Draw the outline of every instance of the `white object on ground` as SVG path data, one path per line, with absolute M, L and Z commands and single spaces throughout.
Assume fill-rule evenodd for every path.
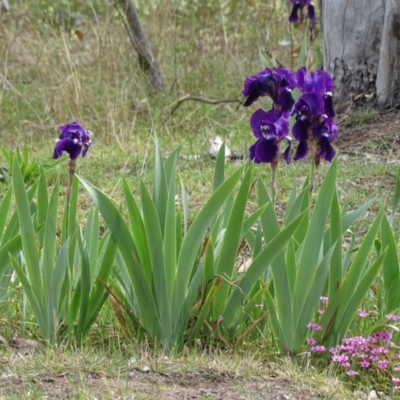
M 209 140 L 209 145 L 210 143 L 209 152 L 211 158 L 216 158 L 221 147 L 223 143 L 222 139 L 218 136 L 214 137 L 216 138 L 210 139 Z M 225 157 L 227 158 L 231 156 L 231 152 L 225 142 Z

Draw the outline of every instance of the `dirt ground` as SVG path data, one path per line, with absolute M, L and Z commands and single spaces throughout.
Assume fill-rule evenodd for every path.
M 374 161 L 374 157 L 378 157 L 378 161 L 383 161 L 382 158 L 388 158 L 395 157 L 400 154 L 400 110 L 385 110 L 380 112 L 370 108 L 365 108 L 355 109 L 351 107 L 342 106 L 342 112 L 334 119 L 339 127 L 339 134 L 337 138 L 333 143 L 336 148 L 338 148 L 340 154 L 345 154 L 349 156 L 365 156 L 365 154 Z
M 117 379 L 104 377 L 94 374 L 87 376 L 84 382 L 80 378 L 68 375 L 62 376 L 8 376 L 4 375 L 0 377 L 0 398 L 31 398 L 64 399 L 86 398 L 99 399 L 157 399 L 170 400 L 203 399 L 225 399 L 236 400 L 253 399 L 296 400 L 323 399 L 322 395 L 311 391 L 304 387 L 295 386 L 284 379 L 265 376 L 247 378 L 225 374 L 216 374 L 211 371 L 181 374 L 173 373 L 160 373 L 148 371 L 133 370 Z

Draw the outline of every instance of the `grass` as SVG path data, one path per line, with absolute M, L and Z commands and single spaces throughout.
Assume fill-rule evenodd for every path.
M 193 216 L 212 191 L 214 163 L 207 155 L 208 140 L 218 135 L 228 142 L 231 149 L 241 150 L 253 140 L 248 124 L 251 111 L 232 104 L 209 105 L 191 101 L 184 102 L 171 116 L 171 111 L 178 100 L 188 94 L 213 99 L 240 99 L 244 77 L 260 71 L 259 51 L 270 53 L 287 66 L 293 66 L 299 51 L 301 32 L 286 24 L 287 7 L 280 1 L 258 3 L 254 1 L 207 2 L 206 8 L 194 3 L 183 6 L 164 0 L 140 6 L 153 49 L 168 86 L 168 92 L 154 96 L 148 90 L 123 23 L 113 4 L 105 2 L 100 6 L 89 1 L 79 2 L 60 1 L 57 7 L 66 12 L 81 15 L 82 25 L 77 28 L 83 35 L 82 42 L 71 27 L 50 21 L 43 16 L 42 9 L 50 16 L 56 15 L 57 9 L 47 0 L 35 8 L 28 2 L 15 0 L 11 12 L 0 17 L 0 131 L 2 148 L 12 151 L 27 146 L 31 163 L 50 164 L 58 125 L 76 119 L 93 132 L 93 144 L 86 158 L 79 160 L 79 173 L 118 202 L 122 200 L 121 174 L 125 175 L 133 188 L 137 187 L 141 178 L 148 184 L 152 179 L 154 140 L 156 134 L 164 152 L 168 153 L 180 146 L 183 156 L 200 155 L 196 160 L 181 159 L 178 169 L 187 189 Z M 24 377 L 23 392 L 25 398 L 41 398 L 44 389 L 37 382 L 38 376 L 50 376 L 55 380 L 61 373 L 74 377 L 69 383 L 70 389 L 80 386 L 75 398 L 89 398 L 98 395 L 98 385 L 88 378 L 93 373 L 99 375 L 104 398 L 122 398 L 132 390 L 128 383 L 132 356 L 142 365 L 151 365 L 156 371 L 185 373 L 202 370 L 210 366 L 220 375 L 226 372 L 246 377 L 274 374 L 289 380 L 295 385 L 305 385 L 318 390 L 324 385 L 327 393 L 326 398 L 353 398 L 332 374 L 311 366 L 305 370 L 286 358 L 271 365 L 255 343 L 249 352 L 258 354 L 257 359 L 240 351 L 231 353 L 191 354 L 165 361 L 163 353 L 134 347 L 118 328 L 98 325 L 84 350 L 76 351 L 62 347 L 47 350 L 43 353 L 16 355 L 7 350 L 0 352 L 1 376 Z M 368 217 L 356 227 L 364 233 L 372 219 L 381 207 L 390 208 L 397 166 L 383 159 L 376 162 L 357 154 L 344 157 L 350 149 L 341 147 L 338 180 L 340 200 L 349 202 L 349 208 L 358 207 L 374 195 L 378 197 Z M 37 338 L 34 327 L 15 322 L 15 315 L 22 316 L 25 312 L 19 291 L 2 318 L 0 333 L 6 337 L 23 336 Z M 286 166 L 280 165 L 278 172 L 277 207 L 283 209 L 295 176 L 300 184 L 310 169 L 307 161 Z M 363 127 L 374 120 L 375 114 L 359 112 L 345 122 L 352 127 Z M 60 172 L 63 182 L 67 183 L 67 164 L 65 158 L 48 170 L 49 184 Z M 4 386 L 0 380 L 0 395 L 4 398 L 20 398 L 15 385 Z M 83 190 L 79 198 L 81 215 L 84 219 L 91 204 Z M 255 168 L 267 183 L 271 172 L 263 165 Z M 161 381 L 150 388 L 149 397 L 167 384 Z M 286 37 L 292 37 L 292 46 L 280 47 L 279 42 Z M 321 164 L 316 183 L 324 176 L 327 166 Z M 104 344 L 116 340 L 116 347 L 104 349 Z M 5 192 L 7 185 L 0 182 L 0 195 Z M 227 166 L 228 174 L 237 167 L 232 163 Z M 108 305 L 101 313 L 113 313 Z M 7 160 L 1 157 L 2 166 Z
M 31 399 L 61 396 L 72 396 L 77 399 L 98 397 L 102 399 L 131 398 L 147 399 L 151 396 L 183 398 L 183 394 L 203 393 L 206 398 L 216 398 L 220 391 L 235 398 L 259 399 L 270 385 L 274 385 L 276 390 L 292 392 L 289 382 L 296 388 L 294 393 L 305 395 L 306 388 L 320 394 L 320 398 L 351 399 L 356 397 L 346 389 L 344 385 L 329 373 L 310 367 L 306 371 L 288 359 L 277 360 L 274 364 L 269 363 L 262 357 L 260 352 L 212 352 L 208 354 L 192 352 L 181 356 L 167 356 L 161 351 L 155 352 L 145 348 L 136 348 L 128 345 L 121 348 L 107 349 L 91 348 L 75 351 L 62 347 L 22 355 L 11 352 L 3 352 L 0 357 L 0 362 L 4 367 L 0 381 L 0 396 L 5 399 L 27 398 Z M 190 385 L 194 390 L 190 392 Z

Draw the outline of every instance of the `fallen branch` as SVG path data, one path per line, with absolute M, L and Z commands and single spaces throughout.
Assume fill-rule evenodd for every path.
M 217 100 L 209 99 L 201 97 L 186 95 L 185 96 L 181 98 L 178 100 L 168 116 L 164 121 L 164 123 L 168 121 L 180 105 L 186 101 L 194 101 L 215 105 L 227 103 L 236 103 L 240 106 L 243 102 L 237 99 L 227 99 Z

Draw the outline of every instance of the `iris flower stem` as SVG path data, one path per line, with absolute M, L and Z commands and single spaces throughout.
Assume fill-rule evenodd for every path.
M 66 221 L 67 229 L 67 233 L 69 236 L 70 224 L 69 217 L 70 209 L 70 205 L 72 190 L 72 184 L 76 169 L 77 163 L 77 159 L 71 159 L 69 162 L 69 179 L 66 193 L 67 209 L 67 216 L 66 214 L 67 222 Z
M 310 192 L 313 192 L 315 180 L 315 177 L 317 172 L 317 168 L 318 168 L 315 163 L 315 161 L 311 162 L 310 180 L 310 184 L 309 188 Z
M 271 163 L 272 176 L 271 177 L 271 183 L 272 201 L 274 207 L 275 205 L 276 191 L 276 187 L 277 165 L 273 163 Z
M 67 190 L 67 194 L 66 192 L 68 202 L 70 201 L 72 188 L 72 183 L 75 173 L 76 169 L 77 161 L 76 159 L 71 159 L 69 162 L 69 180 Z

